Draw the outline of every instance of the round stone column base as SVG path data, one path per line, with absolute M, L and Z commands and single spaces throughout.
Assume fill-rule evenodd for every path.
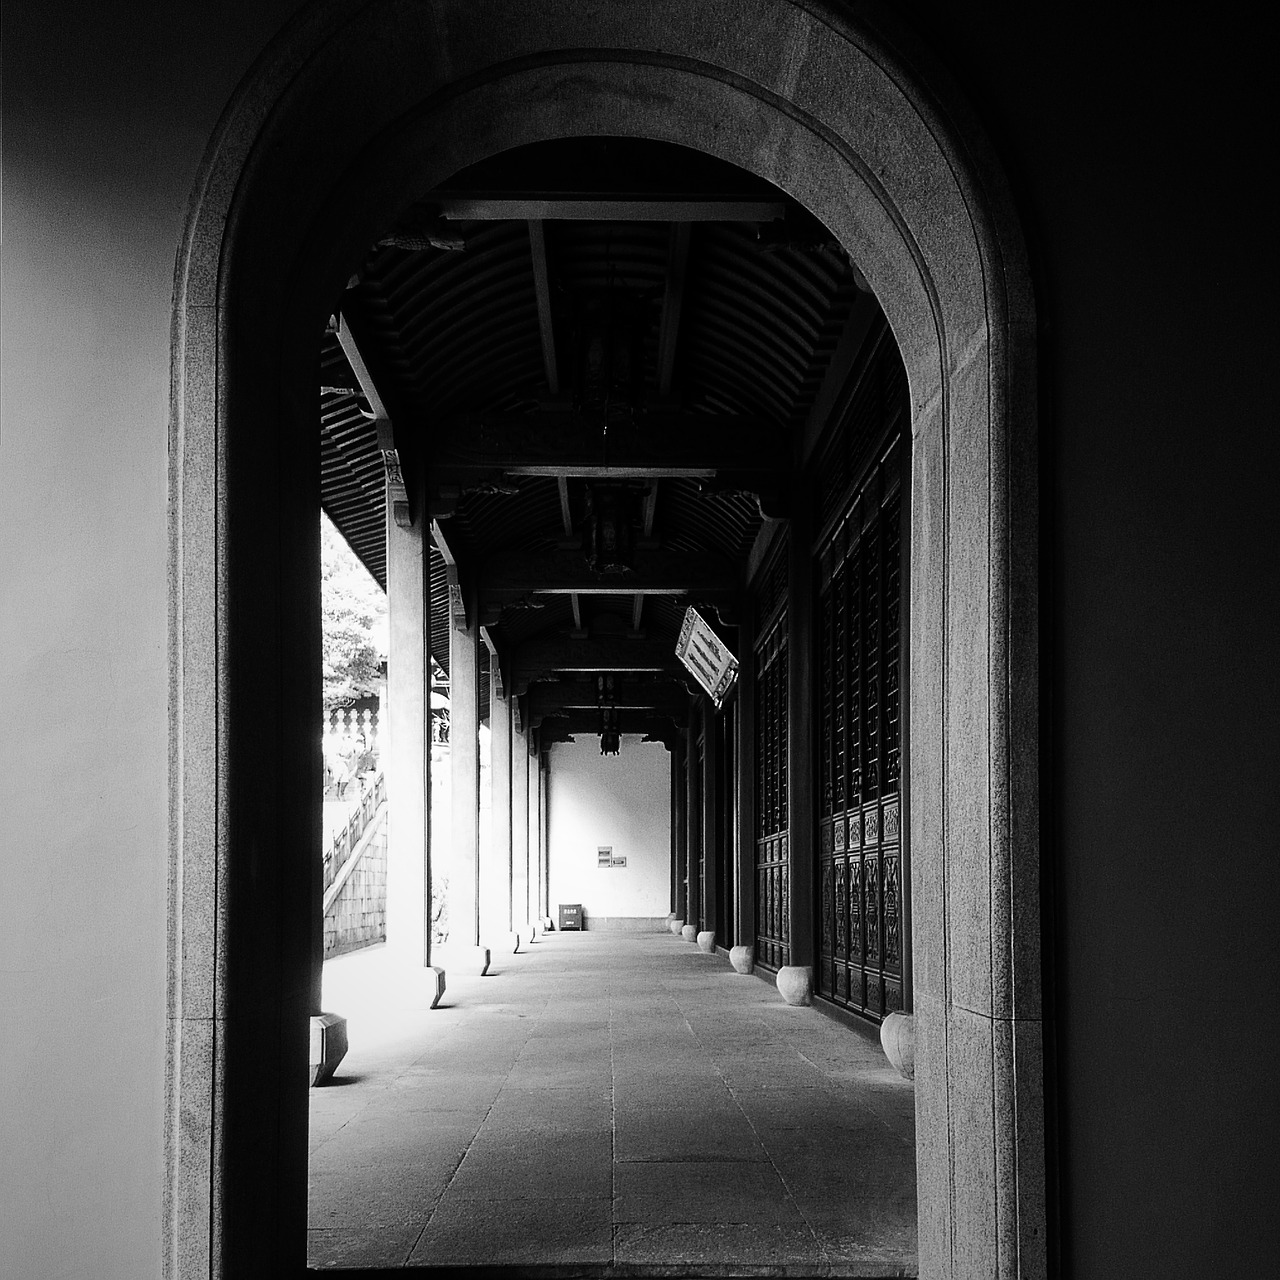
M 695 943 L 697 938 L 698 931 L 694 925 L 690 924 L 685 924 L 680 932 L 683 939 L 691 943 Z
M 914 1016 L 895 1012 L 887 1015 L 880 1025 L 880 1038 L 883 1050 L 892 1065 L 906 1079 L 914 1081 L 915 1042 Z
M 746 946 L 736 946 L 730 949 L 729 958 L 734 969 L 741 974 L 751 974 L 754 969 L 754 949 Z
M 669 928 L 673 935 L 678 937 L 681 936 L 684 924 L 683 920 L 679 918 L 675 918 L 670 921 Z
M 309 1062 L 311 1086 L 319 1085 L 331 1077 L 348 1050 L 347 1019 L 328 1012 L 310 1017 L 310 1045 Z
M 776 981 L 777 988 L 787 1004 L 794 1006 L 808 1006 L 812 1003 L 813 980 L 813 968 L 806 966 L 783 966 L 778 971 Z
M 714 953 L 715 949 L 715 936 L 714 931 L 707 930 L 698 932 L 696 936 L 696 941 L 698 946 L 703 952 L 710 953 Z

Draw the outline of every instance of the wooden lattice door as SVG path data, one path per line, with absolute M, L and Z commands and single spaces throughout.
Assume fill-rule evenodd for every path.
M 874 1019 L 904 1007 L 905 890 L 902 853 L 901 750 L 903 438 L 899 396 L 882 407 L 881 429 L 853 487 L 833 510 L 818 545 L 815 619 L 820 704 L 818 730 L 818 830 L 819 878 L 816 982 L 820 995 Z

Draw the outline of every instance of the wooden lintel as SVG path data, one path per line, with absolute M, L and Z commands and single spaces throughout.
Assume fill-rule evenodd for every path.
M 693 595 L 710 598 L 734 593 L 738 589 L 740 574 L 738 565 L 728 557 L 712 552 L 673 551 L 664 549 L 636 549 L 633 572 L 621 575 L 598 576 L 588 566 L 580 549 L 535 546 L 516 549 L 489 558 L 481 569 L 478 580 L 479 593 L 484 601 L 506 600 L 513 601 L 531 593 L 567 595 Z
M 667 399 L 671 395 L 687 264 L 691 235 L 691 226 L 688 221 L 672 225 L 658 343 L 658 385 L 660 398 Z
M 770 478 L 773 484 L 791 460 L 788 433 L 768 418 L 739 415 L 716 415 L 652 409 L 615 417 L 606 424 L 600 415 L 574 411 L 548 410 L 522 415 L 461 415 L 435 425 L 431 434 L 430 464 L 439 481 L 465 484 L 471 474 L 491 478 L 496 469 L 509 476 L 645 478 L 650 476 L 709 477 L 722 470 Z
M 506 698 L 506 693 L 502 659 L 489 627 L 482 624 L 480 628 L 481 638 L 489 653 L 490 661 L 489 677 L 492 688 L 499 698 Z
M 533 221 L 552 220 L 634 222 L 771 222 L 786 218 L 786 201 L 735 196 L 672 195 L 668 196 L 639 195 L 625 196 L 543 193 L 506 198 L 458 193 L 432 199 L 442 218 L 454 221 Z
M 532 639 L 519 646 L 511 657 L 516 687 L 522 688 L 531 680 L 558 672 L 596 673 L 601 672 L 628 672 L 679 675 L 682 669 L 671 645 L 651 640 L 629 640 L 613 636 L 588 638 L 579 640 L 561 636 L 545 636 Z
M 380 394 L 357 343 L 346 320 L 342 315 L 337 315 L 336 336 L 347 360 L 376 419 L 390 419 L 390 415 Z
M 681 727 L 687 716 L 687 710 L 671 717 L 652 711 L 626 709 L 618 711 L 617 724 L 620 732 L 629 735 L 661 734 L 664 729 Z M 550 729 L 555 736 L 561 733 L 575 734 L 598 734 L 600 730 L 600 715 L 598 709 L 574 709 L 547 716 L 540 722 L 540 728 L 545 731 Z
M 568 490 L 568 480 L 566 476 L 557 476 L 557 484 L 563 529 L 566 536 L 571 536 L 573 532 L 573 522 Z
M 545 376 L 549 392 L 553 397 L 559 395 L 559 378 L 551 302 L 548 260 L 544 225 L 540 219 L 530 219 L 529 230 L 539 329 L 543 356 Z
M 681 682 L 675 681 L 647 680 L 627 680 L 619 683 L 612 705 L 620 710 L 643 711 L 673 717 L 683 715 L 688 707 L 689 697 Z M 556 681 L 537 681 L 530 684 L 527 693 L 531 718 L 536 719 L 569 710 L 595 709 L 598 704 L 594 680 L 566 680 Z
M 873 294 L 862 292 L 855 300 L 802 430 L 796 440 L 796 456 L 794 460 L 798 470 L 803 470 L 812 456 L 833 413 L 841 401 L 841 395 L 857 363 L 877 318 L 882 312 Z

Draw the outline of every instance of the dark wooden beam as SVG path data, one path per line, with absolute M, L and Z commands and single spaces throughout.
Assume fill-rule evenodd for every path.
M 791 450 L 787 432 L 768 419 L 744 416 L 695 414 L 664 410 L 641 411 L 610 422 L 606 435 L 600 417 L 572 411 L 550 410 L 522 415 L 461 415 L 436 425 L 431 433 L 430 462 L 434 475 L 465 486 L 471 481 L 490 484 L 496 471 L 510 476 L 587 477 L 711 477 L 722 470 L 750 478 L 766 478 L 776 486 L 779 474 L 788 468 Z
M 512 603 L 530 594 L 587 595 L 653 595 L 676 596 L 693 595 L 707 599 L 732 597 L 739 587 L 740 567 L 729 558 L 714 552 L 685 552 L 662 549 L 637 549 L 634 556 L 635 571 L 622 575 L 597 576 L 588 566 L 580 549 L 525 547 L 488 558 L 478 574 L 478 590 L 484 603 Z
M 682 715 L 688 706 L 689 696 L 687 688 L 681 680 L 622 679 L 616 683 L 613 705 L 620 709 L 645 710 L 668 716 Z M 541 680 L 530 683 L 527 694 L 530 716 L 535 722 L 540 718 L 571 709 L 592 709 L 598 706 L 598 696 L 594 679 L 571 679 Z
M 671 396 L 687 265 L 692 228 L 688 221 L 672 225 L 665 279 L 665 286 L 658 342 L 658 389 L 660 398 L 665 401 Z
M 374 416 L 379 452 L 383 458 L 386 501 L 397 527 L 408 528 L 412 527 L 412 514 L 402 462 L 395 438 L 395 432 L 388 410 L 353 334 L 344 317 L 337 315 L 336 337 L 368 403 Z
M 868 293 L 860 293 L 854 303 L 815 397 L 803 429 L 796 438 L 796 467 L 803 470 L 820 441 L 829 420 L 841 402 L 842 395 L 881 309 L 874 296 Z
M 550 394 L 554 397 L 559 395 L 559 380 L 550 294 L 549 274 L 544 225 L 540 219 L 533 219 L 528 221 L 538 318 L 546 380 Z
M 566 536 L 573 536 L 573 522 L 568 490 L 568 480 L 566 476 L 557 476 L 556 480 L 560 505 L 563 530 Z
M 684 671 L 670 644 L 650 640 L 628 639 L 616 636 L 599 636 L 576 640 L 562 635 L 535 637 L 518 646 L 511 656 L 510 665 L 516 692 L 523 693 L 531 681 L 561 672 L 584 673 L 615 672 L 659 673 L 679 677 Z
M 549 730 L 555 740 L 564 740 L 559 734 L 582 735 L 598 734 L 600 730 L 600 715 L 597 709 L 576 709 L 545 717 L 539 727 L 545 731 Z M 618 725 L 620 733 L 632 735 L 659 734 L 663 729 L 680 727 L 686 719 L 687 710 L 674 717 L 638 710 L 619 710 L 618 715 Z
M 620 196 L 616 195 L 564 194 L 549 192 L 501 198 L 486 195 L 461 193 L 441 195 L 431 201 L 443 219 L 455 221 L 531 221 L 554 220 L 634 222 L 770 222 L 786 218 L 786 200 L 682 194 Z

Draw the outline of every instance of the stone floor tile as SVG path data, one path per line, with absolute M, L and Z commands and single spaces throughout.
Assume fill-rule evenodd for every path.
M 447 1196 L 440 1203 L 409 1257 L 409 1264 L 438 1266 L 569 1265 L 609 1264 L 613 1257 L 609 1198 L 561 1201 L 505 1199 L 485 1202 Z
M 697 1223 L 802 1223 L 800 1212 L 774 1169 L 769 1164 L 725 1161 L 653 1162 L 619 1163 L 615 1176 L 614 1221 L 653 1224 L 688 1222 Z
M 379 1227 L 308 1228 L 307 1237 L 307 1258 L 309 1267 L 315 1269 L 332 1269 L 362 1267 L 398 1267 L 404 1264 L 422 1230 L 422 1223 L 391 1228 Z
M 624 1265 L 661 1264 L 696 1267 L 702 1265 L 765 1267 L 790 1266 L 793 1274 L 822 1274 L 829 1259 L 820 1240 L 808 1226 L 789 1224 L 697 1223 L 640 1224 L 626 1223 L 614 1227 L 614 1263 Z
M 696 1269 L 705 1274 L 911 1274 L 915 1263 L 914 1098 L 912 1087 L 885 1065 L 873 1035 L 850 1030 L 815 1011 L 786 1007 L 771 983 L 739 975 L 666 934 L 625 939 L 554 933 L 516 956 L 500 956 L 496 977 L 451 976 L 446 1009 L 399 1010 L 385 991 L 353 1020 L 352 1047 L 340 1071 L 351 1082 L 312 1092 L 312 1256 L 315 1267 L 402 1265 L 412 1250 L 414 1263 Z M 326 966 L 326 1007 L 351 1014 L 330 996 L 329 970 L 352 961 L 346 956 Z M 347 969 L 375 973 L 374 957 Z
M 383 1166 L 368 1170 L 365 1177 L 354 1181 L 343 1168 L 314 1171 L 309 1176 L 309 1224 L 316 1228 L 386 1227 L 425 1223 L 454 1171 L 446 1166 L 407 1169 Z

